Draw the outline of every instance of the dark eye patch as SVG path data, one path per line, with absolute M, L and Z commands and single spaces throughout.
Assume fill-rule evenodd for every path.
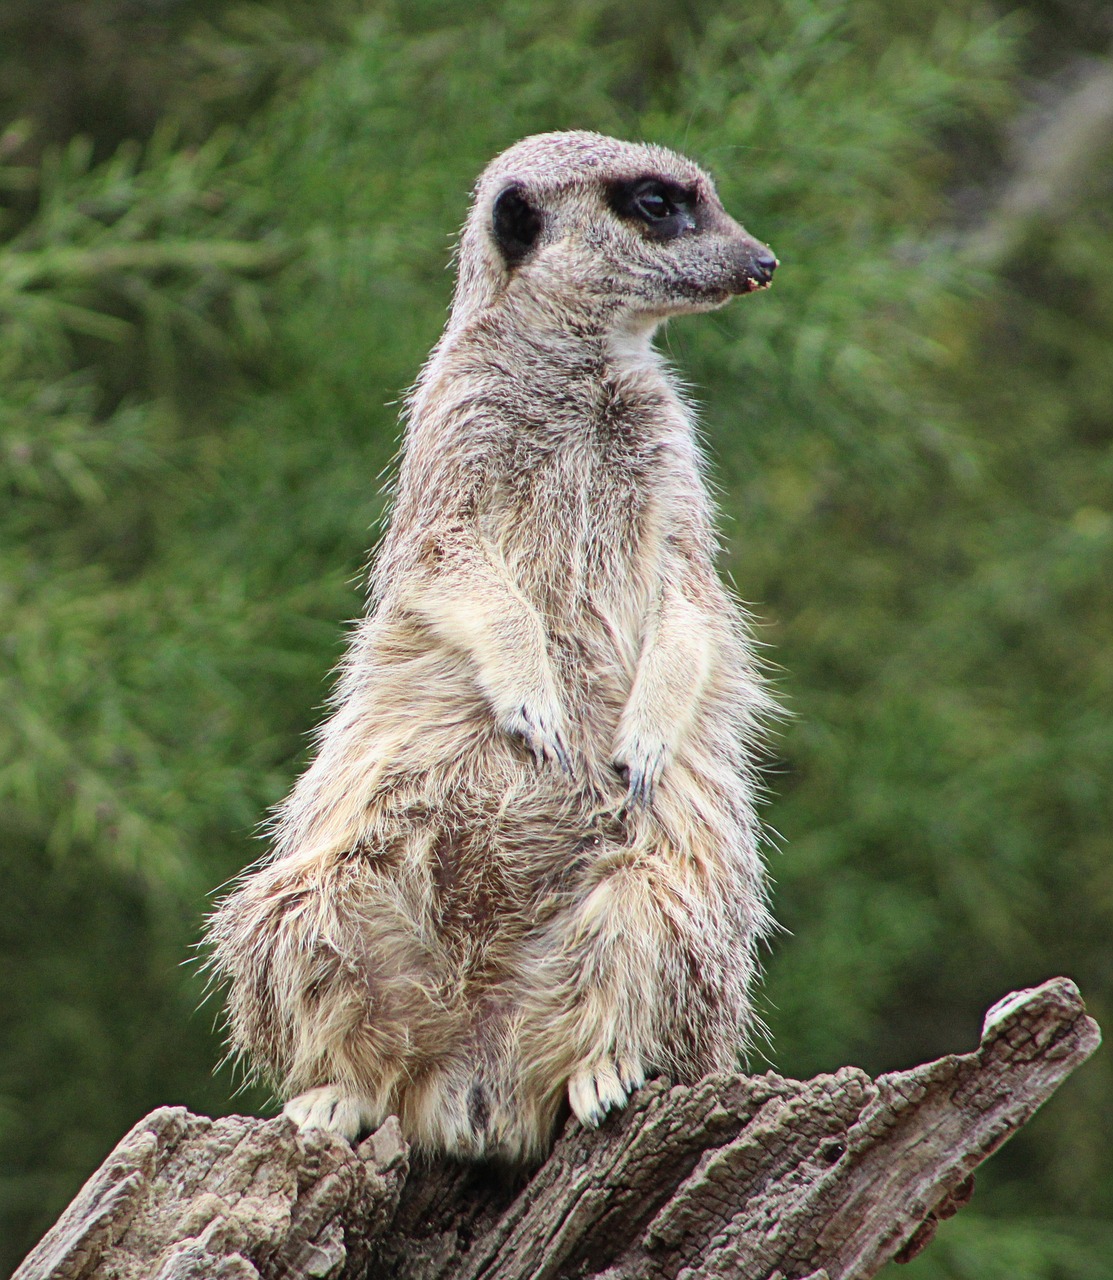
M 608 189 L 609 202 L 614 212 L 625 219 L 638 222 L 646 234 L 656 239 L 671 239 L 696 228 L 695 207 L 698 199 L 692 190 L 670 180 L 649 176 L 635 179 L 614 181 Z

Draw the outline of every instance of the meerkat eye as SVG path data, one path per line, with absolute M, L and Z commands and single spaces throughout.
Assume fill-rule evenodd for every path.
M 696 202 L 694 193 L 674 183 L 654 177 L 614 183 L 609 192 L 611 206 L 621 217 L 641 223 L 646 233 L 655 239 L 671 239 L 695 228 L 696 224 L 693 207 Z
M 631 204 L 633 211 L 651 221 L 659 221 L 675 216 L 678 211 L 677 205 L 664 185 L 658 182 L 649 182 L 640 185 L 635 191 Z

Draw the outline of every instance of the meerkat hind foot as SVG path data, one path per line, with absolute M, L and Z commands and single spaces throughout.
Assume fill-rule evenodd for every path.
M 630 1093 L 646 1084 L 646 1072 L 640 1058 L 632 1056 L 620 1057 L 617 1061 L 617 1067 L 620 1080 L 626 1092 Z
M 581 1123 L 588 1127 L 596 1127 L 610 1110 L 625 1107 L 629 1094 L 645 1082 L 645 1074 L 641 1063 L 635 1059 L 625 1058 L 616 1062 L 609 1059 L 600 1060 L 573 1073 L 569 1081 L 568 1094 L 572 1110 Z
M 373 1120 L 361 1100 L 335 1085 L 326 1085 L 312 1089 L 289 1100 L 283 1108 L 283 1114 L 291 1119 L 303 1130 L 317 1128 L 336 1132 L 352 1143 L 362 1133 L 373 1127 Z

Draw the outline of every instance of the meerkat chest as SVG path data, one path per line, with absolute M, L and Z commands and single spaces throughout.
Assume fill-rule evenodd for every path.
M 641 457 L 629 451 L 618 458 L 586 441 L 562 448 L 522 450 L 513 467 L 492 486 L 481 519 L 481 530 L 527 596 L 550 617 L 575 609 L 642 595 L 657 563 L 661 538 L 660 501 L 651 448 Z

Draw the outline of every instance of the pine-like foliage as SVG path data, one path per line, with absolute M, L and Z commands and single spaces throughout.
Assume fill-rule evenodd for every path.
M 781 934 L 767 962 L 768 1061 L 785 1074 L 808 1074 L 852 1061 L 878 1071 L 974 1044 L 980 1011 L 1006 989 L 1066 971 L 1113 1026 L 1109 960 L 1113 529 L 1113 259 L 1108 161 L 1060 219 L 1025 225 L 995 260 L 971 249 L 997 198 L 982 169 L 1008 170 L 998 150 L 1044 10 L 1006 21 L 970 1 L 787 0 L 652 2 L 186 5 L 175 12 L 173 50 L 120 3 L 97 0 L 125 84 L 141 78 L 154 132 L 108 106 L 98 78 L 92 139 L 72 138 L 29 88 L 7 106 L 30 115 L 0 137 L 0 518 L 0 863 L 10 888 L 0 958 L 0 1260 L 13 1265 L 130 1122 L 158 1103 L 182 1102 L 213 1113 L 266 1104 L 212 1071 L 221 1050 L 188 957 L 211 892 L 261 851 L 252 833 L 303 763 L 384 504 L 381 476 L 396 449 L 396 403 L 442 326 L 451 280 L 445 269 L 471 181 L 491 155 L 529 131 L 581 126 L 673 144 L 712 168 L 727 207 L 783 259 L 773 291 L 669 329 L 665 347 L 698 394 L 722 492 L 726 568 L 753 610 L 791 716 L 771 750 L 767 817 L 781 838 L 770 852 Z M 1100 1056 L 986 1173 L 982 1193 L 907 1275 L 1087 1280 L 1113 1274 L 1113 1078 Z M 8 2 L 8 31 L 36 31 L 29 7 Z

